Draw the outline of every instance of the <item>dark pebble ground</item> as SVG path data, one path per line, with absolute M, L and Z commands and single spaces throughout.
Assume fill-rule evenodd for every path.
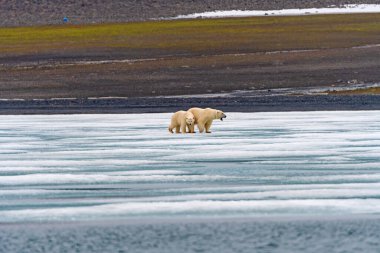
M 172 112 L 193 107 L 206 107 L 217 108 L 229 112 L 300 111 L 331 110 L 380 110 L 380 95 L 305 95 L 301 96 L 287 95 L 280 95 L 278 96 L 244 97 L 245 96 L 233 97 L 210 97 L 206 98 L 198 97 L 186 97 L 188 98 L 170 97 L 166 98 L 162 97 L 118 99 L 117 98 L 99 99 L 75 99 L 53 100 L 4 100 L 0 101 L 0 114 L 65 114 L 88 113 L 153 113 Z

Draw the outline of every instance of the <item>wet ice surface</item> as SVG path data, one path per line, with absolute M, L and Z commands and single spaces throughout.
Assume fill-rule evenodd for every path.
M 205 221 L 149 222 L 123 224 L 123 222 L 112 222 L 92 224 L 29 224 L 21 226 L 10 225 L 0 226 L 0 252 L 8 253 L 13 252 L 87 252 L 91 253 L 116 252 L 152 253 L 163 252 L 205 252 L 209 253 L 252 252 L 300 253 L 311 252 L 356 252 L 377 253 L 380 246 L 380 223 L 378 219 L 362 219 L 308 220 L 213 220 Z
M 261 252 L 341 252 L 347 251 L 376 252 L 379 246 L 380 174 L 380 111 L 341 111 L 335 112 L 228 113 L 225 121 L 215 121 L 210 134 L 179 135 L 167 133 L 170 114 L 108 115 L 0 116 L 0 223 L 11 225 L 0 225 L 0 252 L 23 252 L 27 249 L 45 252 L 117 252 L 175 252 L 180 247 L 185 252 L 251 252 L 253 248 Z M 74 221 L 74 226 L 58 225 Z M 25 222 L 33 224 L 25 229 Z
M 244 217 L 355 214 L 377 214 L 380 208 L 380 111 L 358 111 L 352 112 L 229 113 L 225 122 L 214 122 L 212 135 L 170 135 L 167 130 L 170 114 L 24 116 L 0 116 L 0 222 L 40 221 L 61 221 L 149 217 Z

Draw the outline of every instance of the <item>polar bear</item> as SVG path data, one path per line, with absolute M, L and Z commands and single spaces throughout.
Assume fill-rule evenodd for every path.
M 190 131 L 194 132 L 194 125 L 196 124 L 198 125 L 199 133 L 203 133 L 205 129 L 206 133 L 211 133 L 210 130 L 212 123 L 214 119 L 218 119 L 223 120 L 223 118 L 227 118 L 223 111 L 218 110 L 210 108 L 208 108 L 204 109 L 195 107 L 188 110 L 188 112 L 190 112 L 194 115 L 195 119 L 195 123 L 191 126 Z
M 186 126 L 189 130 L 189 134 L 195 132 L 190 130 L 194 128 L 194 124 L 195 120 L 194 115 L 190 112 L 180 110 L 182 111 L 178 111 L 173 114 L 171 119 L 171 123 L 168 128 L 169 132 L 173 133 L 173 129 L 175 128 L 176 129 L 176 133 L 180 133 L 180 129 L 182 133 L 187 133 L 187 131 Z

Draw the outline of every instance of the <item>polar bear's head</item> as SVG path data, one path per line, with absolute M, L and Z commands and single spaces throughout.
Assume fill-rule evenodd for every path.
M 216 110 L 216 119 L 221 119 L 219 120 L 223 121 L 223 119 L 227 117 L 224 112 L 220 110 Z
M 190 112 L 186 112 L 185 117 L 186 124 L 191 125 L 193 125 L 195 121 L 195 119 L 194 115 Z

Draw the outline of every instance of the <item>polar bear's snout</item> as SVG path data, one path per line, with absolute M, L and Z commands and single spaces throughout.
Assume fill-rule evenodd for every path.
M 219 110 L 215 110 L 216 114 L 215 113 L 214 119 L 221 119 L 219 120 L 223 121 L 223 119 L 227 117 L 223 111 Z M 211 108 L 208 109 L 212 110 Z
M 223 119 L 227 118 L 227 115 L 224 114 L 224 112 L 220 111 L 220 116 L 219 117 L 222 122 L 223 120 Z
M 186 118 L 186 123 L 191 126 L 192 125 L 194 124 L 195 119 L 193 118 Z

